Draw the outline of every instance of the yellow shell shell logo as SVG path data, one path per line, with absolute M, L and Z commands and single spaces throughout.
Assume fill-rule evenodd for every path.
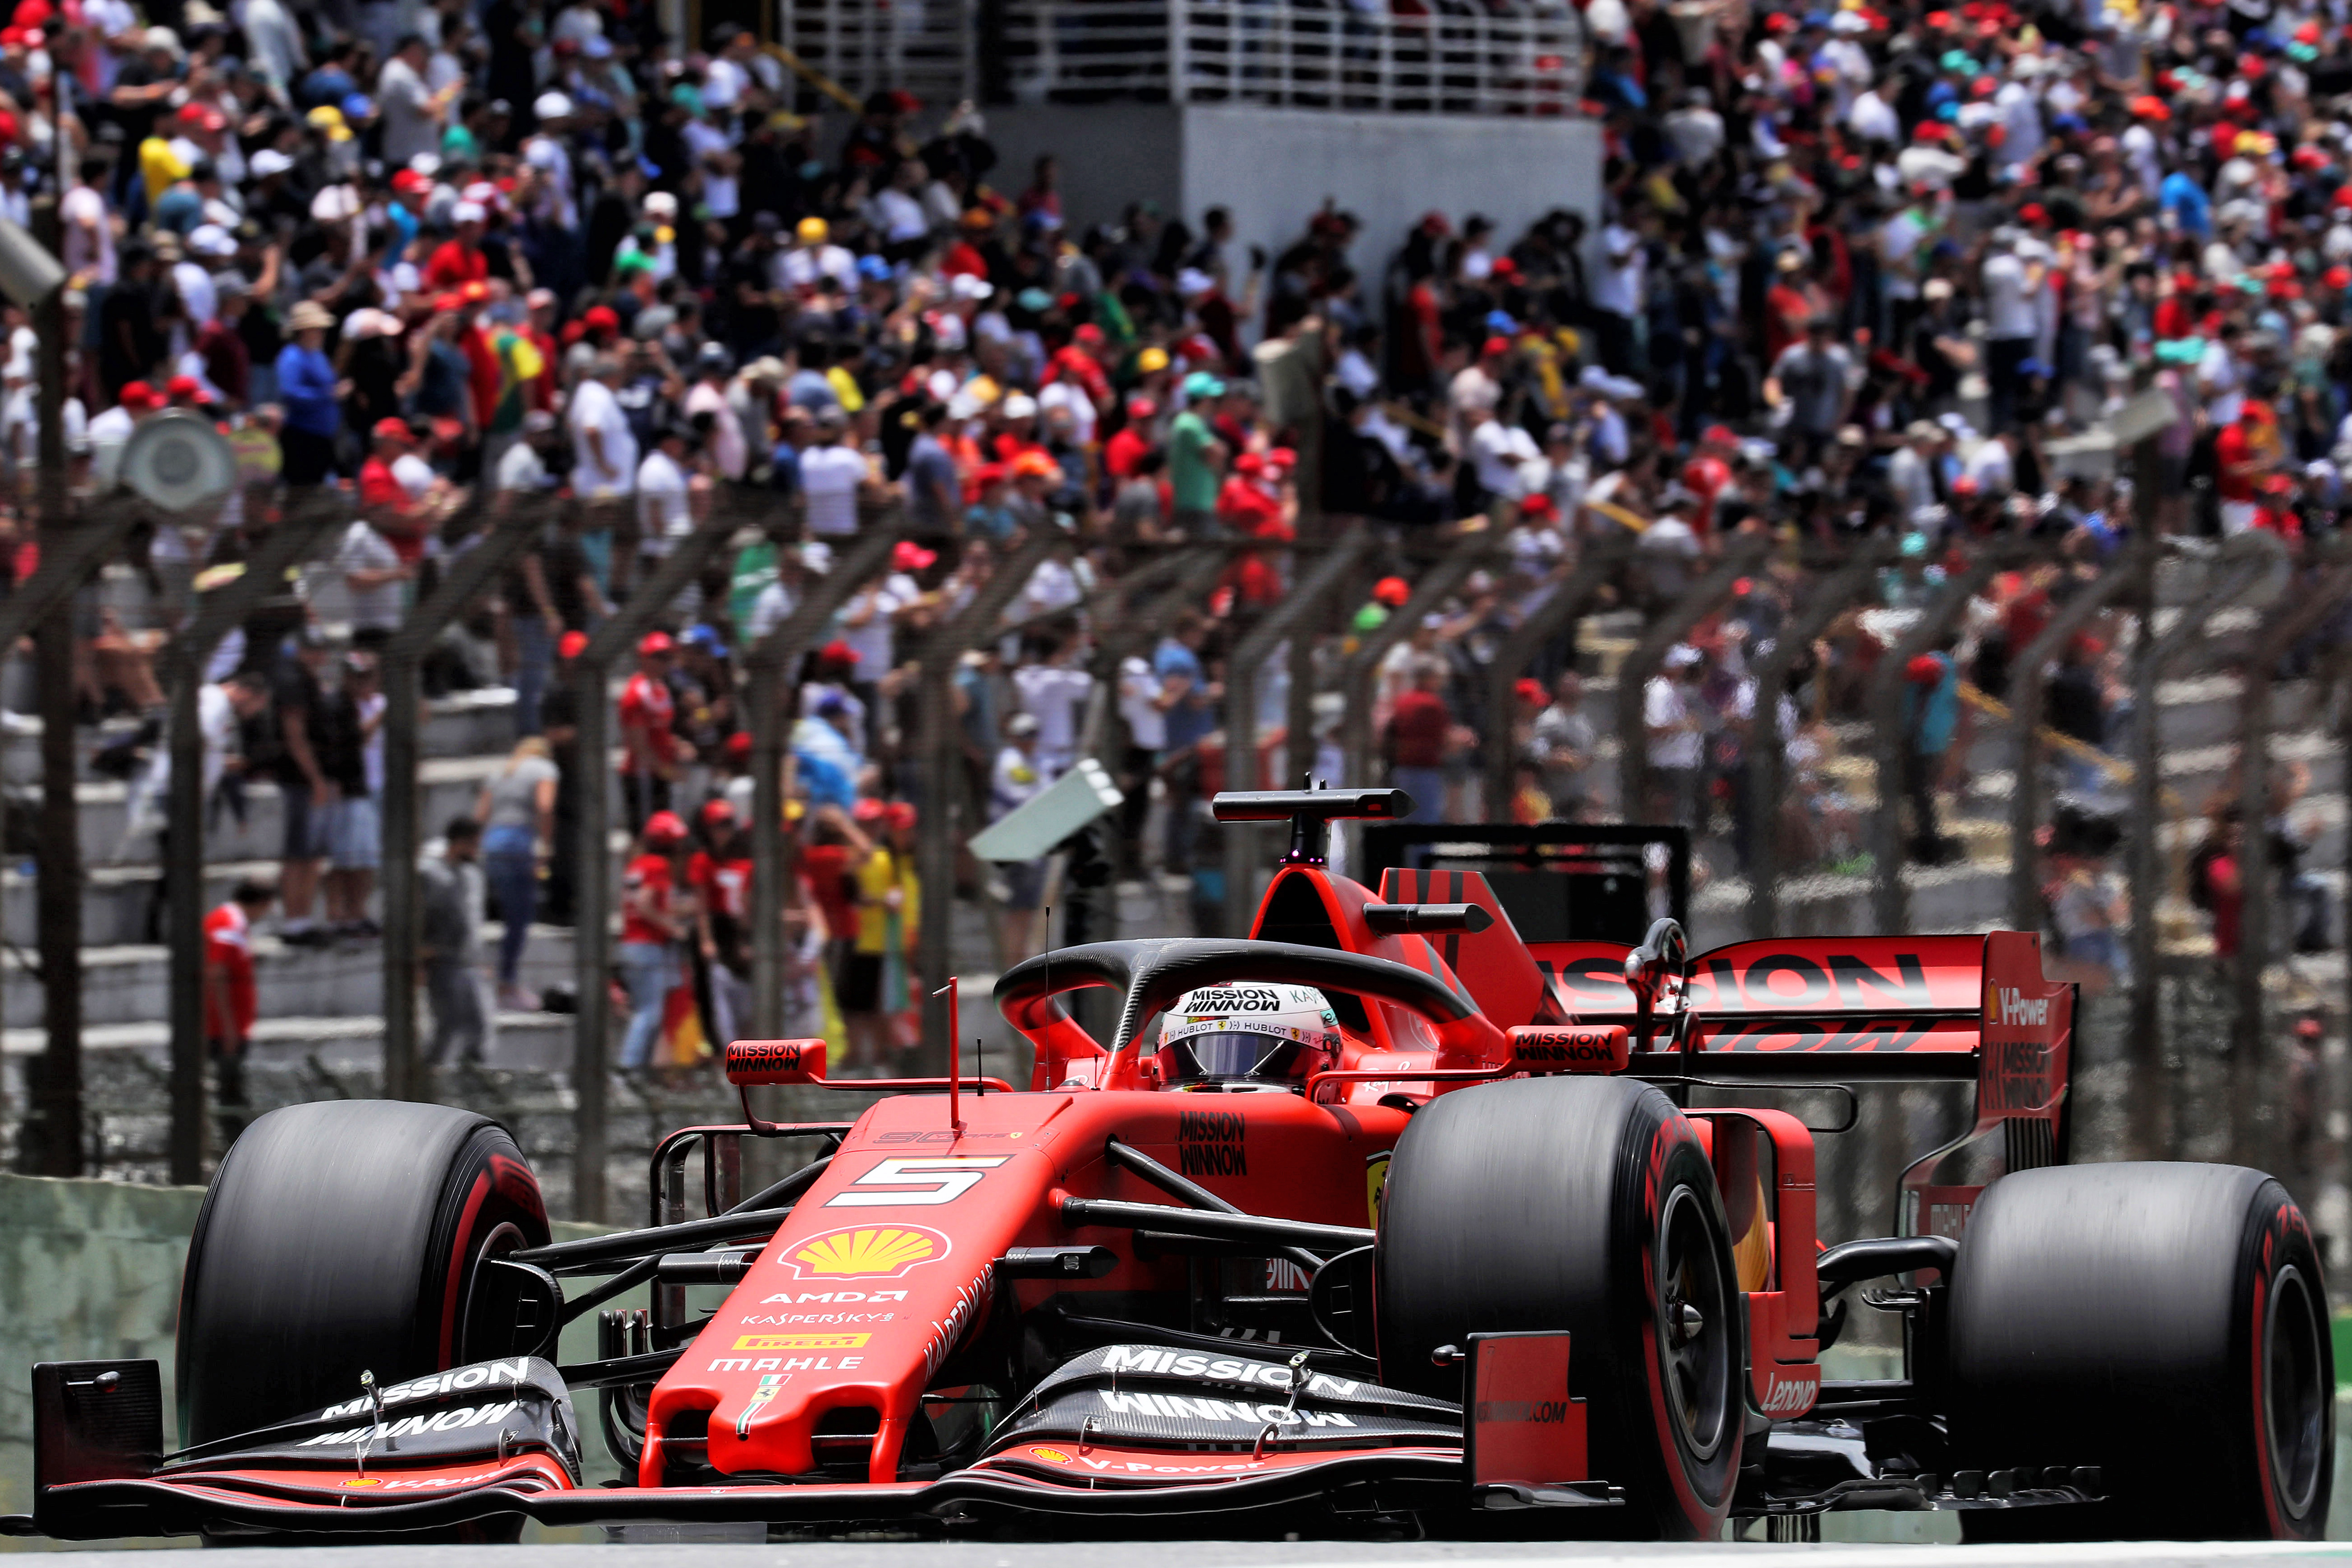
M 1057 1449 L 1044 1447 L 1033 1447 L 1028 1451 L 1032 1457 L 1045 1462 L 1065 1466 L 1072 1461 L 1067 1454 Z
M 936 1231 L 919 1226 L 874 1226 L 840 1229 L 816 1237 L 794 1249 L 791 1257 L 805 1276 L 831 1278 L 893 1278 L 919 1264 L 945 1257 L 950 1248 L 947 1237 Z

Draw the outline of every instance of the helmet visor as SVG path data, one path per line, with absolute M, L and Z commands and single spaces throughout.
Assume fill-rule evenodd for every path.
M 1187 1082 L 1206 1079 L 1255 1079 L 1264 1081 L 1288 1081 L 1304 1077 L 1312 1062 L 1308 1047 L 1302 1042 L 1284 1037 L 1243 1030 L 1223 1030 L 1190 1035 L 1163 1047 L 1163 1054 L 1172 1058 L 1173 1071 L 1168 1075 L 1168 1082 Z

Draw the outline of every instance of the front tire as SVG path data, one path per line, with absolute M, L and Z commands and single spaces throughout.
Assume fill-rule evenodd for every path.
M 2334 1375 L 2324 1281 L 2308 1224 L 2282 1184 L 2259 1171 L 2230 1166 L 2144 1163 L 2037 1169 L 2006 1175 L 1985 1189 L 1964 1232 L 1949 1289 L 1954 1462 L 1978 1467 L 2097 1465 L 2107 1503 L 1964 1515 L 1970 1538 L 2318 1539 L 2325 1530 L 2334 1465 Z
M 1715 1173 L 1689 1121 L 1657 1089 L 1621 1079 L 1562 1078 L 1516 1081 L 1444 1094 L 1415 1115 L 1397 1146 L 1385 1187 L 1376 1257 L 1376 1304 L 1381 1378 L 1391 1385 L 1460 1398 L 1460 1371 L 1433 1368 L 1431 1352 L 1480 1331 L 1569 1331 L 1571 1394 L 1585 1400 L 1592 1477 L 1624 1487 L 1628 1508 L 1594 1521 L 1612 1532 L 1684 1540 L 1717 1538 L 1738 1481 L 1744 1421 L 1745 1318 Z
M 383 1386 L 468 1361 L 462 1329 L 473 1274 L 482 1258 L 546 1244 L 550 1229 L 537 1183 L 509 1134 L 488 1118 L 446 1107 L 392 1101 L 327 1101 L 288 1106 L 256 1120 L 226 1152 L 195 1222 L 184 1276 L 177 1341 L 177 1392 L 182 1440 L 189 1445 L 242 1433 L 358 1394 L 363 1369 Z

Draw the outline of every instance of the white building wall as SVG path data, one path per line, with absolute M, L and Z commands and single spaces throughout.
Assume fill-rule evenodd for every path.
M 1440 210 L 1456 226 L 1474 211 L 1496 221 L 1504 245 L 1554 206 L 1578 212 L 1598 229 L 1602 140 L 1597 123 L 1580 120 L 1402 114 L 1370 115 L 1230 105 L 1108 105 L 991 109 L 988 132 L 1003 159 L 992 182 L 1009 195 L 1025 187 L 1034 155 L 1050 151 L 1060 158 L 1065 213 L 1073 227 L 1117 221 L 1128 202 L 1149 198 L 1197 230 L 1203 212 L 1214 205 L 1233 211 L 1240 241 L 1276 252 L 1297 237 L 1327 197 L 1364 223 L 1351 257 L 1367 295 L 1374 293 L 1387 260 L 1424 212 Z

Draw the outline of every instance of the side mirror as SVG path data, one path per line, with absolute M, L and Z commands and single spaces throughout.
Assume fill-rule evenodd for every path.
M 727 1081 L 739 1088 L 775 1085 L 805 1085 L 824 1082 L 827 1048 L 824 1039 L 738 1040 L 726 1047 L 724 1068 Z
M 1626 954 L 1623 971 L 1624 981 L 1635 994 L 1638 1010 L 1637 1029 L 1643 1051 L 1651 1050 L 1656 1005 L 1671 979 L 1679 994 L 1686 982 L 1688 964 L 1688 941 L 1681 926 L 1672 918 L 1662 918 L 1654 922 L 1641 945 Z

